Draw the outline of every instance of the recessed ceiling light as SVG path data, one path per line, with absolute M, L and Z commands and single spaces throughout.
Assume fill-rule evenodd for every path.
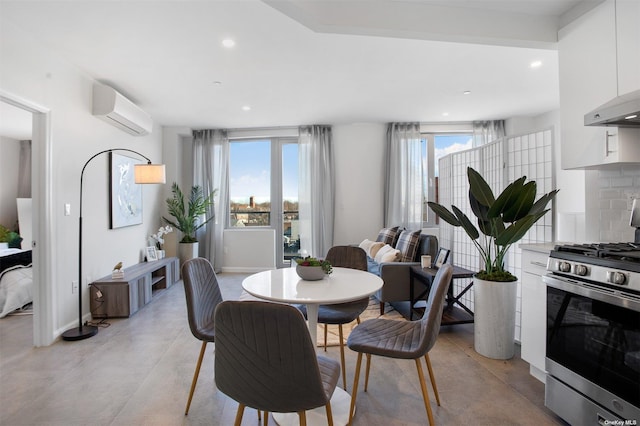
M 443 116 L 447 116 L 450 114 L 447 112 L 443 112 L 442 114 Z
M 213 85 L 217 86 L 221 86 L 222 84 L 222 82 L 220 81 L 215 81 L 214 80 Z
M 222 41 L 222 45 L 227 48 L 231 48 L 235 46 L 235 41 L 232 39 L 227 38 Z
M 537 68 L 541 66 L 542 64 L 542 62 L 540 61 L 533 61 L 532 63 L 531 61 L 530 67 L 533 68 Z
M 246 105 L 242 107 L 242 110 L 245 111 L 250 111 L 251 109 L 251 107 Z
M 462 93 L 465 95 L 467 95 L 471 94 L 471 91 L 467 90 Z

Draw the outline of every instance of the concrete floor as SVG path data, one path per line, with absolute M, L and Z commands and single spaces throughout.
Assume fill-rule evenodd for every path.
M 23 316 L 7 317 L 0 321 L 0 425 L 30 425 L 232 425 L 238 404 L 216 390 L 213 378 L 213 361 L 214 345 L 209 345 L 189 415 L 184 416 L 184 408 L 201 343 L 192 336 L 188 328 L 182 282 L 166 291 L 129 319 L 109 319 L 110 327 L 100 329 L 97 335 L 84 341 L 70 342 L 59 341 L 49 347 L 32 348 L 32 318 Z M 443 326 L 438 341 L 430 354 L 436 377 L 442 405 L 438 408 L 430 388 L 436 423 L 443 425 L 544 425 L 564 424 L 561 420 L 544 407 L 544 385 L 528 374 L 528 364 L 519 358 L 519 346 L 515 358 L 507 361 L 489 360 L 473 351 L 473 325 Z M 413 361 L 373 358 L 368 392 L 362 392 L 362 378 L 358 394 L 355 425 L 424 425 L 428 422 Z M 243 274 L 219 274 L 224 299 L 238 299 Z M 352 388 L 356 355 L 347 349 L 347 387 Z M 247 408 L 242 425 L 258 425 L 256 411 Z M 330 346 L 327 355 L 339 360 L 339 348 Z

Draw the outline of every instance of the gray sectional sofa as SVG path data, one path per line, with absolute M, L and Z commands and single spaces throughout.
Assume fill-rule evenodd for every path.
M 374 295 L 380 302 L 380 314 L 384 314 L 384 304 L 390 302 L 404 302 L 410 300 L 410 267 L 421 265 L 421 255 L 430 255 L 434 261 L 438 250 L 438 240 L 436 236 L 431 235 L 421 234 L 416 254 L 413 262 L 389 262 L 377 263 L 370 257 L 367 258 L 368 262 L 368 271 L 381 277 L 384 283 L 382 288 Z M 425 295 L 425 300 L 429 295 Z

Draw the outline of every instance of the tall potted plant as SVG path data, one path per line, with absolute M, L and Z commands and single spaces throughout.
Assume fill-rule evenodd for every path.
M 537 187 L 535 181 L 526 182 L 526 176 L 521 177 L 507 186 L 496 199 L 490 187 L 480 174 L 472 168 L 467 167 L 470 207 L 477 219 L 477 228 L 459 208 L 452 206 L 452 212 L 442 205 L 432 202 L 428 203 L 429 207 L 446 222 L 454 226 L 463 228 L 480 254 L 484 268 L 474 276 L 474 346 L 476 351 L 485 356 L 496 359 L 508 359 L 514 356 L 515 317 L 517 286 L 517 278 L 504 268 L 504 258 L 510 247 L 521 239 L 532 226 L 549 211 L 546 207 L 558 191 L 554 190 L 535 200 Z
M 178 184 L 175 181 L 172 185 L 172 197 L 166 199 L 168 213 L 175 219 L 173 220 L 163 217 L 164 221 L 184 234 L 180 241 L 179 252 L 181 263 L 198 255 L 198 242 L 196 238 L 196 231 L 214 218 L 213 215 L 203 220 L 203 218 L 208 208 L 212 205 L 216 190 L 205 196 L 203 189 L 198 185 L 192 186 L 189 197 L 188 203 L 185 203 L 185 197 Z

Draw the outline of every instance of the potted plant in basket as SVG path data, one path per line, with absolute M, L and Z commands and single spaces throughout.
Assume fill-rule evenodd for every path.
M 181 263 L 198 255 L 198 242 L 196 238 L 196 231 L 214 218 L 213 214 L 204 220 L 203 217 L 211 205 L 213 205 L 213 199 L 217 190 L 205 196 L 204 192 L 199 185 L 192 186 L 189 197 L 188 203 L 185 204 L 185 197 L 178 184 L 175 181 L 172 185 L 172 197 L 166 199 L 168 211 L 174 220 L 163 217 L 165 222 L 183 233 L 183 237 L 180 241 L 180 257 Z
M 559 190 L 552 191 L 536 199 L 536 181 L 525 182 L 526 176 L 521 177 L 507 186 L 496 198 L 488 184 L 477 171 L 468 166 L 469 195 L 470 207 L 477 219 L 477 228 L 459 208 L 451 205 L 453 212 L 441 205 L 433 202 L 428 202 L 429 207 L 446 222 L 454 226 L 463 228 L 479 252 L 484 268 L 474 276 L 474 347 L 477 352 L 488 357 L 498 359 L 510 359 L 514 353 L 515 315 L 517 287 L 517 278 L 504 268 L 504 257 L 511 246 L 522 238 L 531 227 L 550 210 L 545 208 Z
M 304 280 L 312 281 L 324 278 L 324 276 L 332 273 L 332 265 L 326 260 L 319 259 L 312 257 L 304 257 L 306 258 L 296 259 L 297 264 L 296 269 L 297 274 Z

